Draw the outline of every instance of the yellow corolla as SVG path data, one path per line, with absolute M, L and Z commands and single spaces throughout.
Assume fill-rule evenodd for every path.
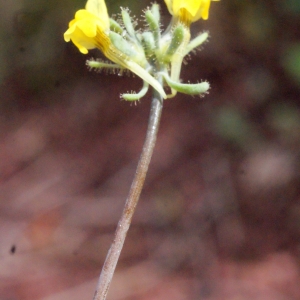
M 169 11 L 173 16 L 178 18 L 179 20 L 188 25 L 192 22 L 194 22 L 202 18 L 205 20 L 208 19 L 210 3 L 212 1 L 220 1 L 218 0 L 165 0 L 165 2 L 167 6 Z
M 109 48 L 110 41 L 108 37 L 110 25 L 109 18 L 106 6 L 104 0 L 99 1 L 95 0 L 89 0 L 86 5 L 86 9 L 81 9 L 76 12 L 75 17 L 69 24 L 69 28 L 64 34 L 64 38 L 67 43 L 71 40 L 77 46 L 81 53 L 87 54 L 89 49 L 98 48 L 99 46 L 102 51 Z
M 145 70 L 144 68 L 118 49 L 112 42 L 109 35 L 110 33 L 110 23 L 106 5 L 104 0 L 88 0 L 85 9 L 78 10 L 75 15 L 75 17 L 69 24 L 69 29 L 64 34 L 64 38 L 66 42 L 72 41 L 82 54 L 87 54 L 89 49 L 99 48 L 107 58 L 121 66 L 130 70 L 152 86 L 165 98 L 166 95 L 160 83 Z
M 109 49 L 110 43 L 109 39 L 104 26 L 104 22 L 96 16 L 85 9 L 81 9 L 76 12 L 75 17 L 69 24 L 69 28 L 64 34 L 64 38 L 66 42 L 72 41 L 82 54 L 87 54 L 89 49 L 100 48 L 103 52 Z

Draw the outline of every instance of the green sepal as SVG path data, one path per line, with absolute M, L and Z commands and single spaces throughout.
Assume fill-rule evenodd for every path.
M 121 98 L 122 98 L 127 101 L 137 101 L 144 97 L 147 92 L 149 88 L 149 84 L 148 83 L 144 81 L 143 87 L 142 88 L 139 93 L 131 92 L 133 93 L 127 93 L 121 94 Z
M 159 81 L 152 76 L 149 72 L 149 70 L 147 70 L 132 60 L 128 60 L 124 62 L 124 67 L 125 67 L 137 75 L 149 84 L 150 84 L 165 100 L 167 96 L 164 90 Z
M 155 53 L 155 43 L 154 38 L 152 32 L 143 32 L 142 35 L 142 43 L 145 53 L 146 57 L 149 58 L 153 57 Z
M 175 52 L 171 59 L 171 80 L 175 82 L 179 82 L 180 80 L 180 74 L 182 66 L 184 55 L 184 50 L 189 42 L 190 40 L 190 32 L 189 28 L 184 26 L 183 28 L 184 30 L 184 39 L 178 50 L 178 51 Z M 175 96 L 177 91 L 176 90 L 172 88 L 172 96 Z
M 147 11 L 146 9 L 145 16 L 146 20 L 149 25 L 149 29 L 153 32 L 154 39 L 156 47 L 159 48 L 160 32 L 160 28 L 159 19 L 155 18 L 155 15 L 148 9 Z
M 209 90 L 210 86 L 208 82 L 203 82 L 195 84 L 184 84 L 171 80 L 171 79 L 167 73 L 163 72 L 160 74 L 162 74 L 165 80 L 170 87 L 178 92 L 190 95 L 199 95 L 205 93 Z
M 115 32 L 111 31 L 110 33 L 109 31 L 109 37 L 112 43 L 119 51 L 132 60 L 141 65 L 144 66 L 148 64 L 146 59 L 145 56 L 142 46 L 136 44 L 132 42 L 128 41 L 120 35 Z M 126 60 L 126 58 L 123 59 Z
M 135 60 L 136 61 L 140 61 L 142 58 L 143 60 L 143 53 L 140 53 L 134 50 L 134 48 L 132 44 L 124 39 L 121 35 L 117 34 L 116 32 L 110 31 L 109 33 L 109 37 L 115 47 L 127 56 Z
M 109 31 L 109 37 L 115 47 L 121 51 L 121 52 L 130 57 L 133 57 L 137 55 L 136 51 L 134 51 L 132 45 L 127 41 L 120 35 L 115 32 L 111 31 L 110 33 Z
M 93 60 L 87 60 L 86 63 L 87 66 L 92 69 L 101 69 L 105 68 L 118 69 L 122 69 L 124 68 L 117 64 L 116 64 L 101 62 L 103 61 Z
M 185 31 L 184 25 L 180 24 L 180 25 L 176 27 L 172 35 L 172 37 L 171 41 L 167 50 L 164 59 L 165 57 L 166 62 L 169 62 L 174 54 L 178 51 L 178 49 L 181 45 L 184 39 Z
M 121 11 L 122 9 L 121 13 L 124 25 L 127 31 L 127 32 L 130 36 L 131 37 L 136 40 L 135 32 L 134 28 L 130 15 L 128 11 L 128 9 L 122 8 Z
M 120 24 L 113 19 L 111 18 L 109 19 L 110 23 L 110 30 L 115 32 L 121 35 L 124 34 L 124 29 L 119 25 Z
M 185 56 L 190 52 L 201 45 L 202 44 L 207 40 L 209 36 L 208 32 L 204 32 L 202 33 L 188 43 L 188 44 L 184 50 L 185 50 L 183 55 Z
M 159 25 L 160 21 L 160 8 L 158 4 L 156 3 L 154 3 L 151 8 L 151 11 L 153 16 Z

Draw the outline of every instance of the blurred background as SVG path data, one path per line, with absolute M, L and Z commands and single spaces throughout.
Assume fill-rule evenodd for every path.
M 193 82 L 208 80 L 211 84 L 211 91 L 203 98 L 180 95 L 165 102 L 158 140 L 146 182 L 108 297 L 115 300 L 196 300 L 200 299 L 217 300 L 249 299 L 280 300 L 300 299 L 300 53 L 300 0 L 224 0 L 211 3 L 210 19 L 192 24 L 192 35 L 209 30 L 210 40 L 186 62 L 182 74 L 182 80 Z M 134 174 L 145 135 L 150 105 L 150 93 L 136 105 L 120 100 L 119 93 L 138 89 L 143 83 L 135 77 L 100 74 L 86 70 L 85 59 L 101 57 L 99 51 L 92 51 L 86 56 L 81 54 L 73 44 L 64 42 L 63 34 L 77 9 L 84 7 L 86 1 L 78 0 L 0 0 L 0 287 L 0 298 L 6 300 L 67 300 L 92 299 L 99 273 L 108 250 Z M 109 14 L 119 14 L 120 6 L 129 8 L 142 24 L 141 12 L 151 1 L 107 0 Z M 167 25 L 171 18 L 164 3 L 160 0 L 163 23 Z

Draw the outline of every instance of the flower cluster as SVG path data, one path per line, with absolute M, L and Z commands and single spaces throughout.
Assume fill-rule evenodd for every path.
M 194 95 L 205 93 L 209 88 L 209 84 L 205 82 L 194 84 L 186 84 L 180 83 L 180 73 L 183 60 L 188 53 L 200 45 L 208 38 L 206 31 L 190 41 L 190 24 L 200 18 L 207 19 L 211 0 L 165 0 L 168 10 L 173 15 L 170 25 L 165 32 L 161 32 L 159 5 L 154 4 L 144 12 L 147 25 L 144 31 L 136 30 L 128 9 L 122 9 L 121 13 L 122 19 L 122 25 L 109 17 L 106 5 L 104 0 L 88 0 L 85 8 L 77 11 L 74 18 L 69 24 L 69 28 L 64 34 L 65 41 L 72 41 L 82 54 L 87 54 L 90 49 L 98 48 L 113 64 L 92 60 L 87 60 L 87 65 L 91 68 L 101 69 L 105 68 L 118 69 L 122 70 L 127 69 L 134 73 L 144 81 L 143 87 L 139 93 L 123 94 L 122 96 L 125 100 L 132 101 L 138 100 L 145 95 L 150 85 L 165 99 L 172 97 L 178 92 Z M 170 87 L 171 93 L 167 95 L 164 89 L 166 85 Z

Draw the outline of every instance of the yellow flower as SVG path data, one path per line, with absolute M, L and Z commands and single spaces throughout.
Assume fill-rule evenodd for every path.
M 151 85 L 165 98 L 166 95 L 160 83 L 143 68 L 146 66 L 141 66 L 132 59 L 115 47 L 110 38 L 110 23 L 106 5 L 104 0 L 88 0 L 85 9 L 78 10 L 75 15 L 75 17 L 69 24 L 69 29 L 64 34 L 64 38 L 66 42 L 72 41 L 82 54 L 87 54 L 89 49 L 99 48 L 107 58 L 121 66 L 128 69 L 140 77 Z
M 78 48 L 81 53 L 87 54 L 90 49 L 98 48 L 110 59 L 115 62 L 117 58 L 113 52 L 111 42 L 109 38 L 110 23 L 106 5 L 104 0 L 89 0 L 86 5 L 86 9 L 81 9 L 76 12 L 75 17 L 69 24 L 69 28 L 64 34 L 64 38 L 66 42 L 72 41 Z
M 99 18 L 85 9 L 81 9 L 76 12 L 75 17 L 69 24 L 69 28 L 64 34 L 64 38 L 66 42 L 72 41 L 74 43 L 81 53 L 86 54 L 88 53 L 88 50 L 98 47 L 102 50 L 108 49 L 110 42 L 104 29 L 104 25 Z
M 218 0 L 165 0 L 165 2 L 167 6 L 170 13 L 171 14 L 175 17 L 176 17 L 182 22 L 188 25 L 192 22 L 194 22 L 202 18 L 206 21 L 208 19 L 210 3 L 212 1 L 220 1 Z

